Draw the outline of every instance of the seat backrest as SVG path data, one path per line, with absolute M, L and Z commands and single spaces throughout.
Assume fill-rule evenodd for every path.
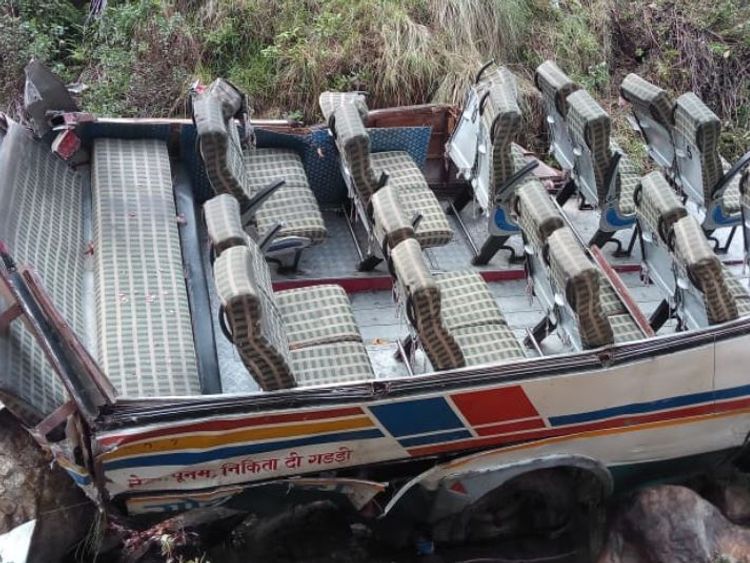
M 327 91 L 320 94 L 319 99 L 319 104 L 325 120 L 328 121 L 336 109 L 343 105 L 353 103 L 357 108 L 363 121 L 367 120 L 368 110 L 364 94 L 357 92 L 343 92 Z
M 564 219 L 542 184 L 537 181 L 524 184 L 517 190 L 517 206 L 519 225 L 525 236 L 527 241 L 537 252 L 541 252 L 550 234 L 564 226 Z
M 632 111 L 636 118 L 639 128 L 644 136 L 651 155 L 659 165 L 670 168 L 673 166 L 675 154 L 672 136 L 674 102 L 667 92 L 661 88 L 645 80 L 636 74 L 632 73 L 626 76 L 621 85 L 620 92 L 623 98 L 631 104 Z
M 221 194 L 207 201 L 203 207 L 208 236 L 217 256 L 229 247 L 248 244 L 248 237 L 242 227 L 241 217 L 239 204 L 235 198 L 227 194 Z
M 750 168 L 746 169 L 742 176 L 740 181 L 740 185 L 741 201 L 743 206 L 747 209 L 746 213 L 750 213 Z M 750 241 L 747 242 L 750 244 Z
M 394 187 L 386 185 L 375 193 L 372 198 L 372 207 L 375 239 L 382 245 L 387 247 L 381 248 L 387 256 L 387 249 L 391 249 L 406 239 L 413 239 L 416 235 L 412 222 L 412 218 L 407 217 L 397 191 Z
M 717 149 L 721 132 L 721 121 L 694 93 L 690 92 L 679 97 L 676 101 L 674 113 L 675 121 L 674 135 L 677 152 L 677 169 L 682 186 L 691 198 L 708 205 L 712 198 L 713 190 L 723 175 L 722 162 Z
M 574 165 L 574 156 L 568 127 L 565 121 L 568 109 L 567 104 L 567 97 L 580 88 L 552 61 L 545 61 L 535 70 L 535 84 L 542 94 L 551 138 L 551 151 L 562 167 L 570 171 Z
M 392 249 L 391 256 L 394 277 L 406 301 L 405 308 L 408 320 L 418 334 L 425 352 L 436 370 L 454 369 L 465 365 L 465 359 L 456 341 L 443 323 L 441 311 L 441 293 L 436 281 L 427 267 L 419 243 L 414 238 L 405 240 Z
M 679 220 L 687 215 L 687 211 L 674 190 L 659 171 L 654 171 L 643 177 L 641 181 L 641 191 L 636 205 L 637 215 L 642 224 L 642 229 L 648 229 L 657 234 L 662 239 L 663 243 L 668 244 L 673 225 Z
M 516 139 L 522 125 L 522 115 L 517 102 L 517 88 L 515 76 L 504 67 L 497 67 L 491 72 L 483 74 L 483 78 L 477 86 L 480 102 L 481 123 L 480 127 L 481 145 L 492 149 L 483 155 L 479 155 L 479 167 L 482 168 L 481 158 L 489 153 L 491 155 L 486 164 L 488 171 L 486 178 L 488 198 L 487 207 L 493 207 L 501 188 L 517 171 L 511 149 L 512 144 Z M 480 173 L 480 183 L 484 179 Z
M 674 252 L 681 266 L 686 272 L 692 284 L 702 292 L 709 324 L 716 324 L 738 318 L 738 311 L 737 304 L 725 280 L 722 264 L 710 246 L 698 221 L 692 216 L 685 216 L 674 224 Z
M 235 246 L 227 249 L 218 257 L 214 265 L 214 275 L 217 290 L 231 337 L 247 369 L 263 390 L 268 391 L 294 387 L 296 382 L 291 370 L 288 356 L 289 344 L 280 313 L 273 299 L 270 284 L 270 273 L 261 252 L 250 240 L 248 246 Z
M 567 121 L 573 141 L 580 154 L 576 154 L 576 170 L 579 187 L 587 198 L 596 198 L 591 203 L 604 205 L 609 187 L 608 182 L 608 173 L 610 169 L 612 156 L 610 145 L 611 122 L 608 114 L 593 98 L 586 90 L 578 90 L 567 97 L 568 106 Z
M 232 106 L 209 92 L 193 96 L 192 104 L 194 121 L 196 126 L 199 152 L 212 187 L 217 194 L 227 193 L 237 198 L 242 209 L 249 201 L 250 196 L 247 192 L 248 181 L 239 131 L 233 117 L 225 118 L 225 113 L 231 111 Z
M 234 117 L 241 117 L 241 114 L 248 111 L 246 95 L 228 81 L 221 78 L 216 78 L 206 89 L 204 93 L 216 99 L 220 102 L 224 119 L 228 120 Z
M 602 309 L 600 295 L 600 272 L 587 257 L 578 241 L 567 226 L 553 232 L 548 238 L 548 256 L 551 279 L 557 292 L 562 295 L 576 316 L 581 341 L 583 348 L 592 348 L 612 344 L 614 340 L 614 334 L 609 321 Z
M 362 117 L 360 104 L 345 102 L 335 108 L 329 119 L 329 126 L 335 138 L 343 162 L 351 178 L 354 188 L 364 203 L 369 203 L 370 199 L 380 186 L 370 159 L 370 139 Z

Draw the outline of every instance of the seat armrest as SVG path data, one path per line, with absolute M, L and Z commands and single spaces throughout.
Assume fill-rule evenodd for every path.
M 286 183 L 286 180 L 282 179 L 278 179 L 270 183 L 263 188 L 249 199 L 247 203 L 245 203 L 241 211 L 243 216 L 253 215 L 261 205 Z

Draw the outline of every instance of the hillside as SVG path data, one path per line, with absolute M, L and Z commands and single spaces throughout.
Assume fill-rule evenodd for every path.
M 43 59 L 67 80 L 87 84 L 82 103 L 95 113 L 126 116 L 185 115 L 184 93 L 196 75 L 206 80 L 221 74 L 250 93 L 256 116 L 291 117 L 311 121 L 318 120 L 317 94 L 324 89 L 359 89 L 369 91 L 371 107 L 460 100 L 466 84 L 481 63 L 493 57 L 523 77 L 529 137 L 521 141 L 540 152 L 544 149 L 544 134 L 538 98 L 529 80 L 536 65 L 549 57 L 592 92 L 614 116 L 616 134 L 627 150 L 638 157 L 642 152 L 618 107 L 618 86 L 624 75 L 635 70 L 677 94 L 693 89 L 724 119 L 723 153 L 733 158 L 750 148 L 750 3 L 746 0 L 717 0 L 707 3 L 684 0 L 633 1 L 597 0 L 149 0 L 94 2 L 104 6 L 99 14 L 89 15 L 89 2 L 62 0 L 4 0 L 0 8 L 0 110 L 16 113 L 23 88 L 22 68 L 31 55 Z

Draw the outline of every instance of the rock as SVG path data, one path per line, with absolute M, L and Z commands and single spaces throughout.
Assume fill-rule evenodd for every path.
M 737 561 L 750 561 L 750 531 L 732 523 L 714 506 L 693 491 L 685 487 L 665 485 L 644 489 L 636 492 L 617 508 L 604 550 L 599 559 L 599 563 L 709 563 Z
M 3 492 L 0 498 L 0 534 L 5 533 L 31 520 L 37 519 L 28 561 L 55 561 L 84 537 L 90 528 L 95 512 L 93 505 L 62 469 L 55 465 L 51 465 L 49 457 L 5 409 L 0 412 L 0 488 Z
M 705 476 L 691 486 L 705 498 L 717 507 L 727 519 L 736 524 L 746 525 L 750 523 L 750 475 L 730 466 L 721 470 Z

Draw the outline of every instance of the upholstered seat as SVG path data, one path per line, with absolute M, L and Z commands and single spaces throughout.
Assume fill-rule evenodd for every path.
M 598 205 L 603 206 L 613 203 L 617 206 L 617 211 L 622 215 L 632 215 L 635 210 L 633 195 L 639 181 L 638 169 L 617 144 L 610 139 L 611 127 L 610 117 L 600 105 L 584 90 L 579 90 L 567 97 L 568 109 L 567 120 L 573 140 L 581 153 L 576 159 L 576 170 L 579 182 L 583 184 L 585 195 L 595 198 Z M 620 160 L 614 178 L 610 177 L 615 152 L 620 152 Z M 614 181 L 614 190 L 610 193 L 610 181 Z M 611 203 L 607 198 L 614 198 Z
M 415 230 L 416 237 L 423 248 L 445 245 L 451 240 L 453 233 L 447 217 L 435 195 L 429 187 L 423 175 L 413 160 L 407 153 L 398 151 L 371 153 L 372 166 L 378 176 L 383 172 L 389 175 L 388 185 L 397 191 L 398 196 L 407 218 L 418 214 L 423 217 Z
M 565 300 L 576 316 L 581 342 L 584 348 L 593 348 L 614 343 L 614 332 L 603 310 L 600 295 L 600 285 L 601 277 L 598 270 L 585 254 L 579 243 L 569 228 L 564 227 L 552 233 L 548 239 L 550 276 L 558 292 L 564 295 Z
M 341 286 L 324 285 L 274 292 L 271 285 L 270 272 L 260 250 L 251 239 L 247 238 L 244 243 L 226 248 L 219 256 L 214 265 L 214 278 L 231 338 L 250 374 L 263 390 L 269 391 L 307 385 L 329 385 L 368 380 L 374 377 L 365 346 L 356 324 L 348 297 Z
M 350 186 L 352 195 L 358 198 L 365 209 L 369 208 L 372 196 L 386 184 L 396 191 L 406 216 L 410 218 L 417 214 L 423 217 L 415 230 L 417 239 L 424 248 L 446 244 L 452 239 L 452 231 L 448 219 L 418 166 L 406 152 L 394 151 L 371 153 L 370 140 L 363 120 L 362 107 L 356 96 L 334 96 L 335 92 L 321 95 L 321 105 L 325 101 L 325 110 L 334 109 L 327 119 L 337 143 L 344 168 L 345 179 Z
M 736 302 L 727 284 L 722 264 L 708 243 L 704 233 L 696 219 L 690 215 L 676 222 L 673 227 L 674 233 L 674 252 L 679 261 L 681 267 L 685 269 L 692 283 L 702 292 L 709 324 L 715 324 L 725 322 L 737 318 L 739 314 Z
M 245 149 L 234 117 L 227 117 L 226 101 L 213 93 L 214 88 L 193 98 L 193 115 L 197 130 L 199 151 L 210 182 L 217 194 L 228 193 L 238 199 L 243 213 L 247 212 L 261 190 L 279 180 L 284 180 L 284 184 L 267 199 L 257 204 L 257 208 L 250 210 L 259 236 L 278 223 L 283 225 L 278 237 L 295 236 L 304 237 L 314 244 L 322 242 L 326 235 L 326 228 L 314 195 L 309 186 L 300 157 L 293 150 L 272 148 Z
M 178 227 L 167 144 L 158 140 L 131 140 L 100 138 L 93 143 L 92 183 L 97 327 L 99 364 L 122 396 L 135 397 L 196 395 L 201 393 Z
M 668 243 L 670 233 L 675 222 L 688 214 L 686 209 L 675 192 L 660 172 L 654 171 L 643 177 L 641 184 L 642 188 L 637 210 L 639 220 L 643 223 L 644 227 L 659 235 L 664 243 Z
M 274 293 L 274 299 L 281 315 L 291 350 L 322 344 L 349 341 L 362 342 L 347 294 L 340 285 L 321 285 L 316 286 L 288 290 Z
M 375 238 L 381 245 L 386 244 L 389 248 L 393 248 L 399 243 L 409 238 L 414 238 L 415 234 L 412 222 L 415 217 L 407 217 L 406 212 L 399 196 L 399 192 L 393 186 L 384 186 L 372 196 L 373 223 Z
M 566 99 L 570 94 L 579 89 L 579 86 L 573 81 L 552 61 L 549 60 L 542 63 L 535 71 L 535 83 L 537 87 L 542 93 L 544 100 L 550 107 L 555 108 L 558 114 L 564 118 L 567 114 L 567 106 Z
M 517 191 L 518 201 L 517 205 L 519 218 L 519 224 L 529 244 L 539 252 L 543 248 L 549 235 L 558 229 L 564 226 L 564 219 L 542 184 L 537 181 L 523 186 Z
M 391 253 L 393 272 L 401 294 L 405 300 L 406 314 L 434 368 L 440 370 L 490 363 L 501 363 L 513 358 L 524 358 L 523 350 L 508 326 L 481 276 L 473 272 L 458 272 L 433 276 L 427 267 L 419 243 L 414 239 L 407 239 L 396 246 Z
M 621 87 L 621 96 L 631 103 L 638 114 L 649 116 L 664 127 L 669 129 L 673 124 L 673 110 L 674 102 L 665 90 L 647 81 L 635 73 L 631 73 L 624 78 Z

